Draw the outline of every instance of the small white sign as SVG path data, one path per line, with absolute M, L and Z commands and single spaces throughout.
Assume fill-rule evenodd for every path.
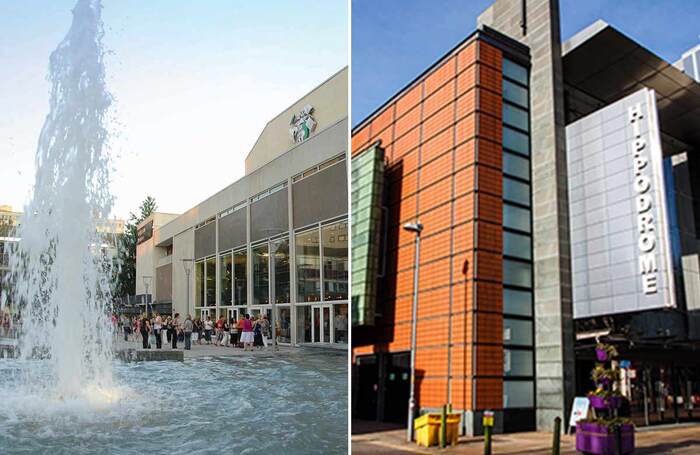
M 587 418 L 589 409 L 589 401 L 587 397 L 575 397 L 572 408 L 569 423 L 569 427 L 577 426 L 576 425 L 578 421 Z

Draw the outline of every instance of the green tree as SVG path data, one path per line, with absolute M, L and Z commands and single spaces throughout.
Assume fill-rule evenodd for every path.
M 135 295 L 136 277 L 136 260 L 137 228 L 138 224 L 148 217 L 156 210 L 157 206 L 155 199 L 148 195 L 139 207 L 138 216 L 131 212 L 128 219 L 125 224 L 124 234 L 121 238 L 118 257 L 119 265 L 115 292 L 113 296 L 125 299 L 130 295 Z

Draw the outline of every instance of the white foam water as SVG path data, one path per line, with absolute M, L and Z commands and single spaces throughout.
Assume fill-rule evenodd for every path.
M 112 399 L 112 339 L 110 315 L 111 303 L 110 283 L 111 279 L 110 261 L 100 249 L 102 233 L 98 233 L 98 226 L 106 226 L 113 202 L 109 189 L 109 167 L 107 117 L 112 98 L 106 87 L 100 0 L 78 0 L 73 12 L 72 24 L 67 34 L 50 56 L 48 80 L 51 84 L 50 109 L 40 134 L 36 155 L 36 173 L 32 198 L 25 208 L 19 235 L 21 239 L 10 260 L 13 300 L 20 308 L 22 320 L 19 348 L 21 359 L 44 359 L 27 363 L 37 365 L 21 385 L 56 400 Z

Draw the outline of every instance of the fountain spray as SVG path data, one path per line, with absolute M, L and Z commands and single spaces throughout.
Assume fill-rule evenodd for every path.
M 49 111 L 40 134 L 36 154 L 36 172 L 32 198 L 26 206 L 19 234 L 21 238 L 10 259 L 13 299 L 19 306 L 22 317 L 19 354 L 26 359 L 48 359 L 39 363 L 43 370 L 31 379 L 62 399 L 78 396 L 90 388 L 106 389 L 111 386 L 112 329 L 110 321 L 111 299 L 111 262 L 101 249 L 102 240 L 97 228 L 107 222 L 113 202 L 109 189 L 109 166 L 107 116 L 112 98 L 105 85 L 104 51 L 102 45 L 101 0 L 78 0 L 73 12 L 73 22 L 67 34 L 50 56 L 48 80 L 51 84 Z

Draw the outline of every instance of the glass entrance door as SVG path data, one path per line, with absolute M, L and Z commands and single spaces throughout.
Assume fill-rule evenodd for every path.
M 311 328 L 312 326 L 312 343 L 331 343 L 332 334 L 331 331 L 332 318 L 331 317 L 331 305 L 317 305 L 312 307 L 312 311 L 311 315 L 312 321 Z

